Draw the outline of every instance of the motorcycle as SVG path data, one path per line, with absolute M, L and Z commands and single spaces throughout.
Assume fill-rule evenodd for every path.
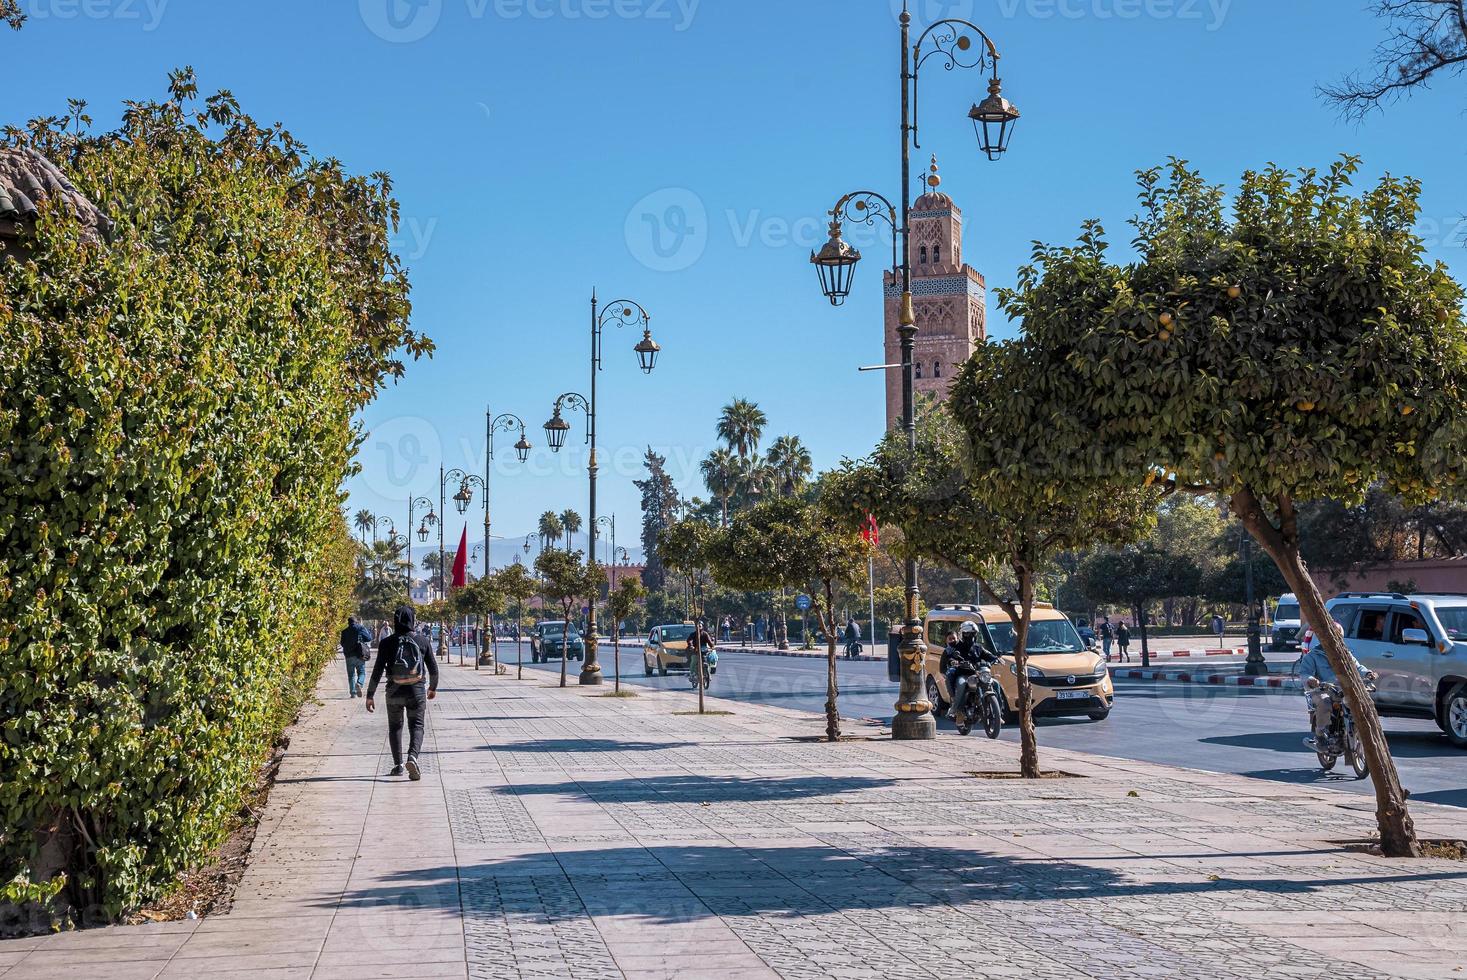
M 963 736 L 969 735 L 975 721 L 981 721 L 986 735 L 991 739 L 997 739 L 1001 733 L 1002 723 L 1002 706 L 999 683 L 993 676 L 990 666 L 986 663 L 977 667 L 967 666 L 960 669 L 957 681 L 958 691 L 951 692 L 956 700 L 953 714 L 958 733 Z
M 1369 774 L 1368 764 L 1360 737 L 1351 712 L 1344 702 L 1343 692 L 1337 685 L 1320 682 L 1316 677 L 1310 677 L 1306 686 L 1309 691 L 1317 696 L 1321 694 L 1327 695 L 1331 698 L 1332 714 L 1328 736 L 1322 741 L 1316 738 L 1315 749 L 1320 766 L 1325 773 L 1333 770 L 1339 758 L 1343 756 L 1351 767 L 1357 780 L 1366 778 Z M 1310 714 L 1312 726 L 1313 714 L 1312 709 Z
M 698 658 L 696 653 L 690 651 L 688 669 L 690 683 L 693 689 L 697 690 L 700 686 L 706 690 L 711 682 L 711 675 L 716 674 L 718 657 L 716 649 L 708 649 L 703 651 L 702 658 L 702 672 L 698 670 L 697 662 Z
M 848 660 L 857 660 L 863 653 L 863 646 L 860 640 L 855 640 L 847 643 L 845 647 L 845 655 Z

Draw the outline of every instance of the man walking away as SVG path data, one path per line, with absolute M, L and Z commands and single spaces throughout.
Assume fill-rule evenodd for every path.
M 389 775 L 398 776 L 404 773 L 402 731 L 405 719 L 411 730 L 405 766 L 409 778 L 414 781 L 422 779 L 418 758 L 422 746 L 428 701 L 435 699 L 439 678 L 439 668 L 430 646 L 415 630 L 415 614 L 412 608 L 403 605 L 394 612 L 394 633 L 380 644 L 367 693 L 366 707 L 369 712 L 375 712 L 374 696 L 380 681 L 386 676 L 389 737 L 394 766 Z
M 365 666 L 372 640 L 371 634 L 358 621 L 355 617 L 349 617 L 347 627 L 340 633 L 340 643 L 346 662 L 348 681 L 349 697 L 355 698 L 363 696 L 366 680 L 366 671 Z
M 1127 622 L 1123 621 L 1119 624 L 1116 634 L 1120 657 L 1122 662 L 1129 662 L 1129 653 L 1130 631 Z
M 1103 650 L 1106 661 L 1109 662 L 1111 658 L 1111 653 L 1114 636 L 1114 630 L 1108 616 L 1105 616 L 1099 626 L 1099 632 L 1103 645 Z

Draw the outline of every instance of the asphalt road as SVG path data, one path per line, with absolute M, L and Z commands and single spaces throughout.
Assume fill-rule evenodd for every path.
M 1296 783 L 1319 783 L 1347 792 L 1371 793 L 1369 782 L 1337 774 L 1348 767 L 1341 761 L 1334 775 L 1320 772 L 1314 754 L 1301 743 L 1308 725 L 1299 693 L 1145 681 L 1120 681 L 1116 708 L 1105 723 L 1065 718 L 1039 721 L 1039 744 L 1111 756 Z M 822 659 L 772 657 L 722 651 L 720 667 L 709 692 L 717 697 L 823 712 L 826 664 Z M 1454 748 L 1430 720 L 1384 719 L 1388 737 L 1404 783 L 1415 799 L 1467 808 L 1467 751 Z M 842 662 L 840 666 L 842 716 L 889 720 L 897 688 L 887 680 L 884 663 Z M 623 682 L 692 693 L 686 674 L 645 678 L 638 651 L 622 650 Z M 951 721 L 940 720 L 940 737 L 958 738 Z M 559 672 L 559 664 L 527 665 L 526 669 Z M 513 645 L 500 647 L 503 661 L 513 663 Z M 610 651 L 603 649 L 603 666 L 610 681 Z M 1017 730 L 1009 726 L 1000 737 L 1017 741 Z

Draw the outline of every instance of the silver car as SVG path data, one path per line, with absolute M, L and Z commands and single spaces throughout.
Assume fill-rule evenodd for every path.
M 1457 747 L 1467 748 L 1467 595 L 1405 595 L 1398 593 L 1344 593 L 1326 603 L 1327 612 L 1342 627 L 1348 648 L 1363 665 L 1379 674 L 1374 699 L 1382 716 L 1432 718 Z M 1318 646 L 1319 640 L 1309 631 L 1302 646 L 1306 652 Z

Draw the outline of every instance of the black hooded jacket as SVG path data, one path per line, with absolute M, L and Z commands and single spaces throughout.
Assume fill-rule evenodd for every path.
M 431 649 L 431 644 L 416 633 L 415 613 L 409 607 L 403 607 L 394 615 L 394 633 L 379 643 L 367 693 L 368 698 L 373 697 L 389 664 L 396 656 L 400 643 L 412 643 L 418 647 L 429 676 L 429 690 L 436 691 L 439 681 L 439 667 Z M 389 685 L 389 696 L 396 690 Z

